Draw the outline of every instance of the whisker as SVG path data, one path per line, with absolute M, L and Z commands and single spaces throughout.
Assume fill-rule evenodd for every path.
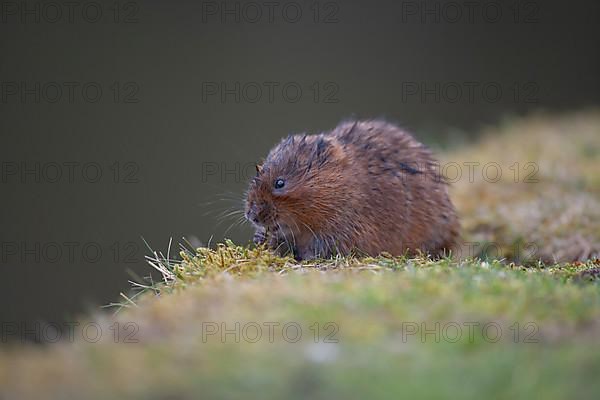
M 279 222 L 275 221 L 276 224 L 278 228 L 279 232 L 281 232 L 282 235 L 285 243 L 286 243 L 288 248 L 288 252 L 293 252 L 289 244 L 289 242 L 287 238 L 285 233 L 284 233 L 282 228 Z
M 224 233 L 223 236 L 226 236 L 229 232 L 232 229 L 241 226 L 245 221 L 246 223 L 246 219 L 244 216 L 240 216 L 234 221 Z

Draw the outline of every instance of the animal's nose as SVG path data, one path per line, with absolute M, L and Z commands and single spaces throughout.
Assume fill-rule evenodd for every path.
M 266 220 L 269 213 L 269 208 L 266 203 L 259 203 L 251 202 L 247 215 L 247 218 L 254 223 L 259 224 Z
M 258 220 L 256 212 L 251 208 L 249 208 L 249 209 L 246 213 L 246 218 L 250 221 L 255 222 L 253 223 L 258 223 Z
M 255 223 L 259 222 L 258 216 L 258 212 L 257 207 L 255 202 L 251 202 L 249 205 L 248 210 L 246 214 L 247 219 Z

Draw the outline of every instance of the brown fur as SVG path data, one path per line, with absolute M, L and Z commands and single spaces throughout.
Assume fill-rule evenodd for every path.
M 267 242 L 269 246 L 281 252 L 292 251 L 297 259 L 326 258 L 338 253 L 345 255 L 353 251 L 374 255 L 386 252 L 397 255 L 422 251 L 436 256 L 456 247 L 459 228 L 459 222 L 447 192 L 447 185 L 441 176 L 431 152 L 409 134 L 392 124 L 381 121 L 355 121 L 342 123 L 330 132 L 317 135 L 294 135 L 282 140 L 269 154 L 263 164 L 257 167 L 257 174 L 250 184 L 246 201 L 246 216 L 256 227 L 255 243 Z M 275 181 L 284 179 L 284 188 L 275 189 Z

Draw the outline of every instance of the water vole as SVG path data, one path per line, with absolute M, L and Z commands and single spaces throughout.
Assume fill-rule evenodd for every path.
M 336 254 L 346 255 L 353 251 L 374 256 L 384 251 L 395 255 L 412 254 L 419 250 L 436 256 L 455 248 L 458 238 L 459 222 L 447 192 L 447 184 L 439 174 L 439 170 L 431 152 L 408 133 L 385 121 L 371 120 L 343 122 L 330 132 L 314 135 L 290 135 L 272 149 L 262 164 L 257 166 L 257 173 L 250 183 L 246 197 L 245 214 L 257 230 L 253 241 L 266 244 L 282 253 L 291 251 L 297 259 L 326 258 Z

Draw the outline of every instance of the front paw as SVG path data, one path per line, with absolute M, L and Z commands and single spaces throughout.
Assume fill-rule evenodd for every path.
M 253 237 L 253 241 L 255 245 L 261 245 L 265 243 L 266 241 L 266 230 L 264 229 L 257 229 Z

